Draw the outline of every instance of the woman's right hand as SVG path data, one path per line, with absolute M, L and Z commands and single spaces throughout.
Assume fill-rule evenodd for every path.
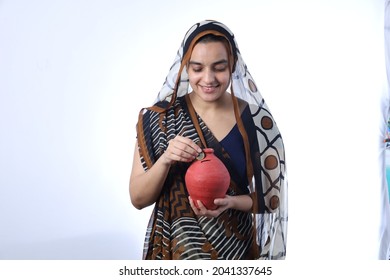
M 162 156 L 162 158 L 166 164 L 170 165 L 176 161 L 186 162 L 190 162 L 194 160 L 202 150 L 198 145 L 189 138 L 178 135 L 176 137 L 168 142 L 168 146 L 166 150 Z
M 131 200 L 134 206 L 139 209 L 149 206 L 156 202 L 163 186 L 170 168 L 171 164 L 177 161 L 186 162 L 191 162 L 203 150 L 189 138 L 181 136 L 177 136 L 168 142 L 168 146 L 166 150 L 148 171 L 146 173 L 141 163 L 139 151 L 137 143 L 135 146 L 133 164 L 129 186 Z

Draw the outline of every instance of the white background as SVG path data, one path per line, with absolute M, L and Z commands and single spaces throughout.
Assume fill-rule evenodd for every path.
M 379 198 L 382 178 L 381 151 L 378 147 L 382 142 L 384 120 L 380 108 L 385 92 L 385 73 L 383 53 L 383 15 L 384 1 L 358 0 L 260 0 L 136 1 L 114 0 L 53 1 L 47 0 L 25 1 L 0 0 L 0 259 L 140 259 L 145 231 L 151 209 L 135 210 L 129 200 L 128 185 L 135 139 L 135 125 L 140 108 L 151 105 L 164 80 L 185 32 L 196 22 L 206 19 L 214 19 L 223 22 L 234 32 L 244 59 L 277 122 L 285 141 L 289 183 L 289 226 L 287 259 L 377 259 L 380 212 Z

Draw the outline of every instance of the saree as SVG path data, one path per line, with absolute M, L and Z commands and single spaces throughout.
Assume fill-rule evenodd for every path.
M 226 166 L 231 176 L 231 180 L 227 194 L 232 196 L 246 194 L 251 196 L 253 203 L 252 209 L 249 213 L 229 208 L 216 218 L 209 218 L 202 216 L 196 216 L 189 203 L 184 177 L 190 163 L 177 162 L 171 166 L 159 197 L 155 204 L 146 232 L 143 259 L 265 259 L 284 259 L 286 255 L 288 213 L 287 208 L 287 185 L 285 155 L 283 141 L 278 128 L 246 65 L 243 61 L 233 34 L 224 24 L 214 21 L 208 20 L 196 24 L 188 31 L 162 88 L 153 106 L 141 110 L 137 126 L 137 139 L 141 162 L 145 171 L 148 171 L 168 147 L 168 142 L 178 135 L 190 138 L 202 148 L 213 148 L 215 154 Z M 225 37 L 229 42 L 234 63 L 232 69 L 230 94 L 232 98 L 237 123 L 225 139 L 219 142 L 194 109 L 187 94 L 191 92 L 186 66 L 195 42 L 202 36 L 210 33 Z M 240 165 L 235 150 L 243 157 L 244 172 L 240 171 Z M 229 148 L 226 142 L 234 143 L 233 148 Z M 238 103 L 246 105 L 242 111 Z

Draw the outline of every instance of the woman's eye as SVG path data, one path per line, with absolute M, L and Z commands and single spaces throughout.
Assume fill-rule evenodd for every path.
M 226 67 L 218 67 L 220 68 L 215 68 L 215 71 L 218 72 L 222 72 L 226 70 L 228 68 Z

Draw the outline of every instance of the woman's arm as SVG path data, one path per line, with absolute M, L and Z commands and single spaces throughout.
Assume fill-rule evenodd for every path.
M 141 163 L 140 157 L 137 144 L 134 150 L 133 164 L 130 179 L 129 188 L 131 201 L 135 208 L 140 209 L 148 206 L 152 204 L 156 201 L 168 173 L 171 164 L 167 164 L 162 160 L 158 160 L 152 168 L 145 172 Z
M 200 147 L 195 144 L 191 139 L 177 135 L 173 140 L 169 141 L 167 149 L 159 158 L 149 170 L 145 172 L 141 163 L 140 156 L 138 149 L 138 145 L 135 146 L 133 162 L 129 185 L 130 198 L 132 203 L 138 210 L 151 205 L 156 202 L 166 179 L 170 168 L 173 163 L 177 161 L 190 162 L 202 151 Z

